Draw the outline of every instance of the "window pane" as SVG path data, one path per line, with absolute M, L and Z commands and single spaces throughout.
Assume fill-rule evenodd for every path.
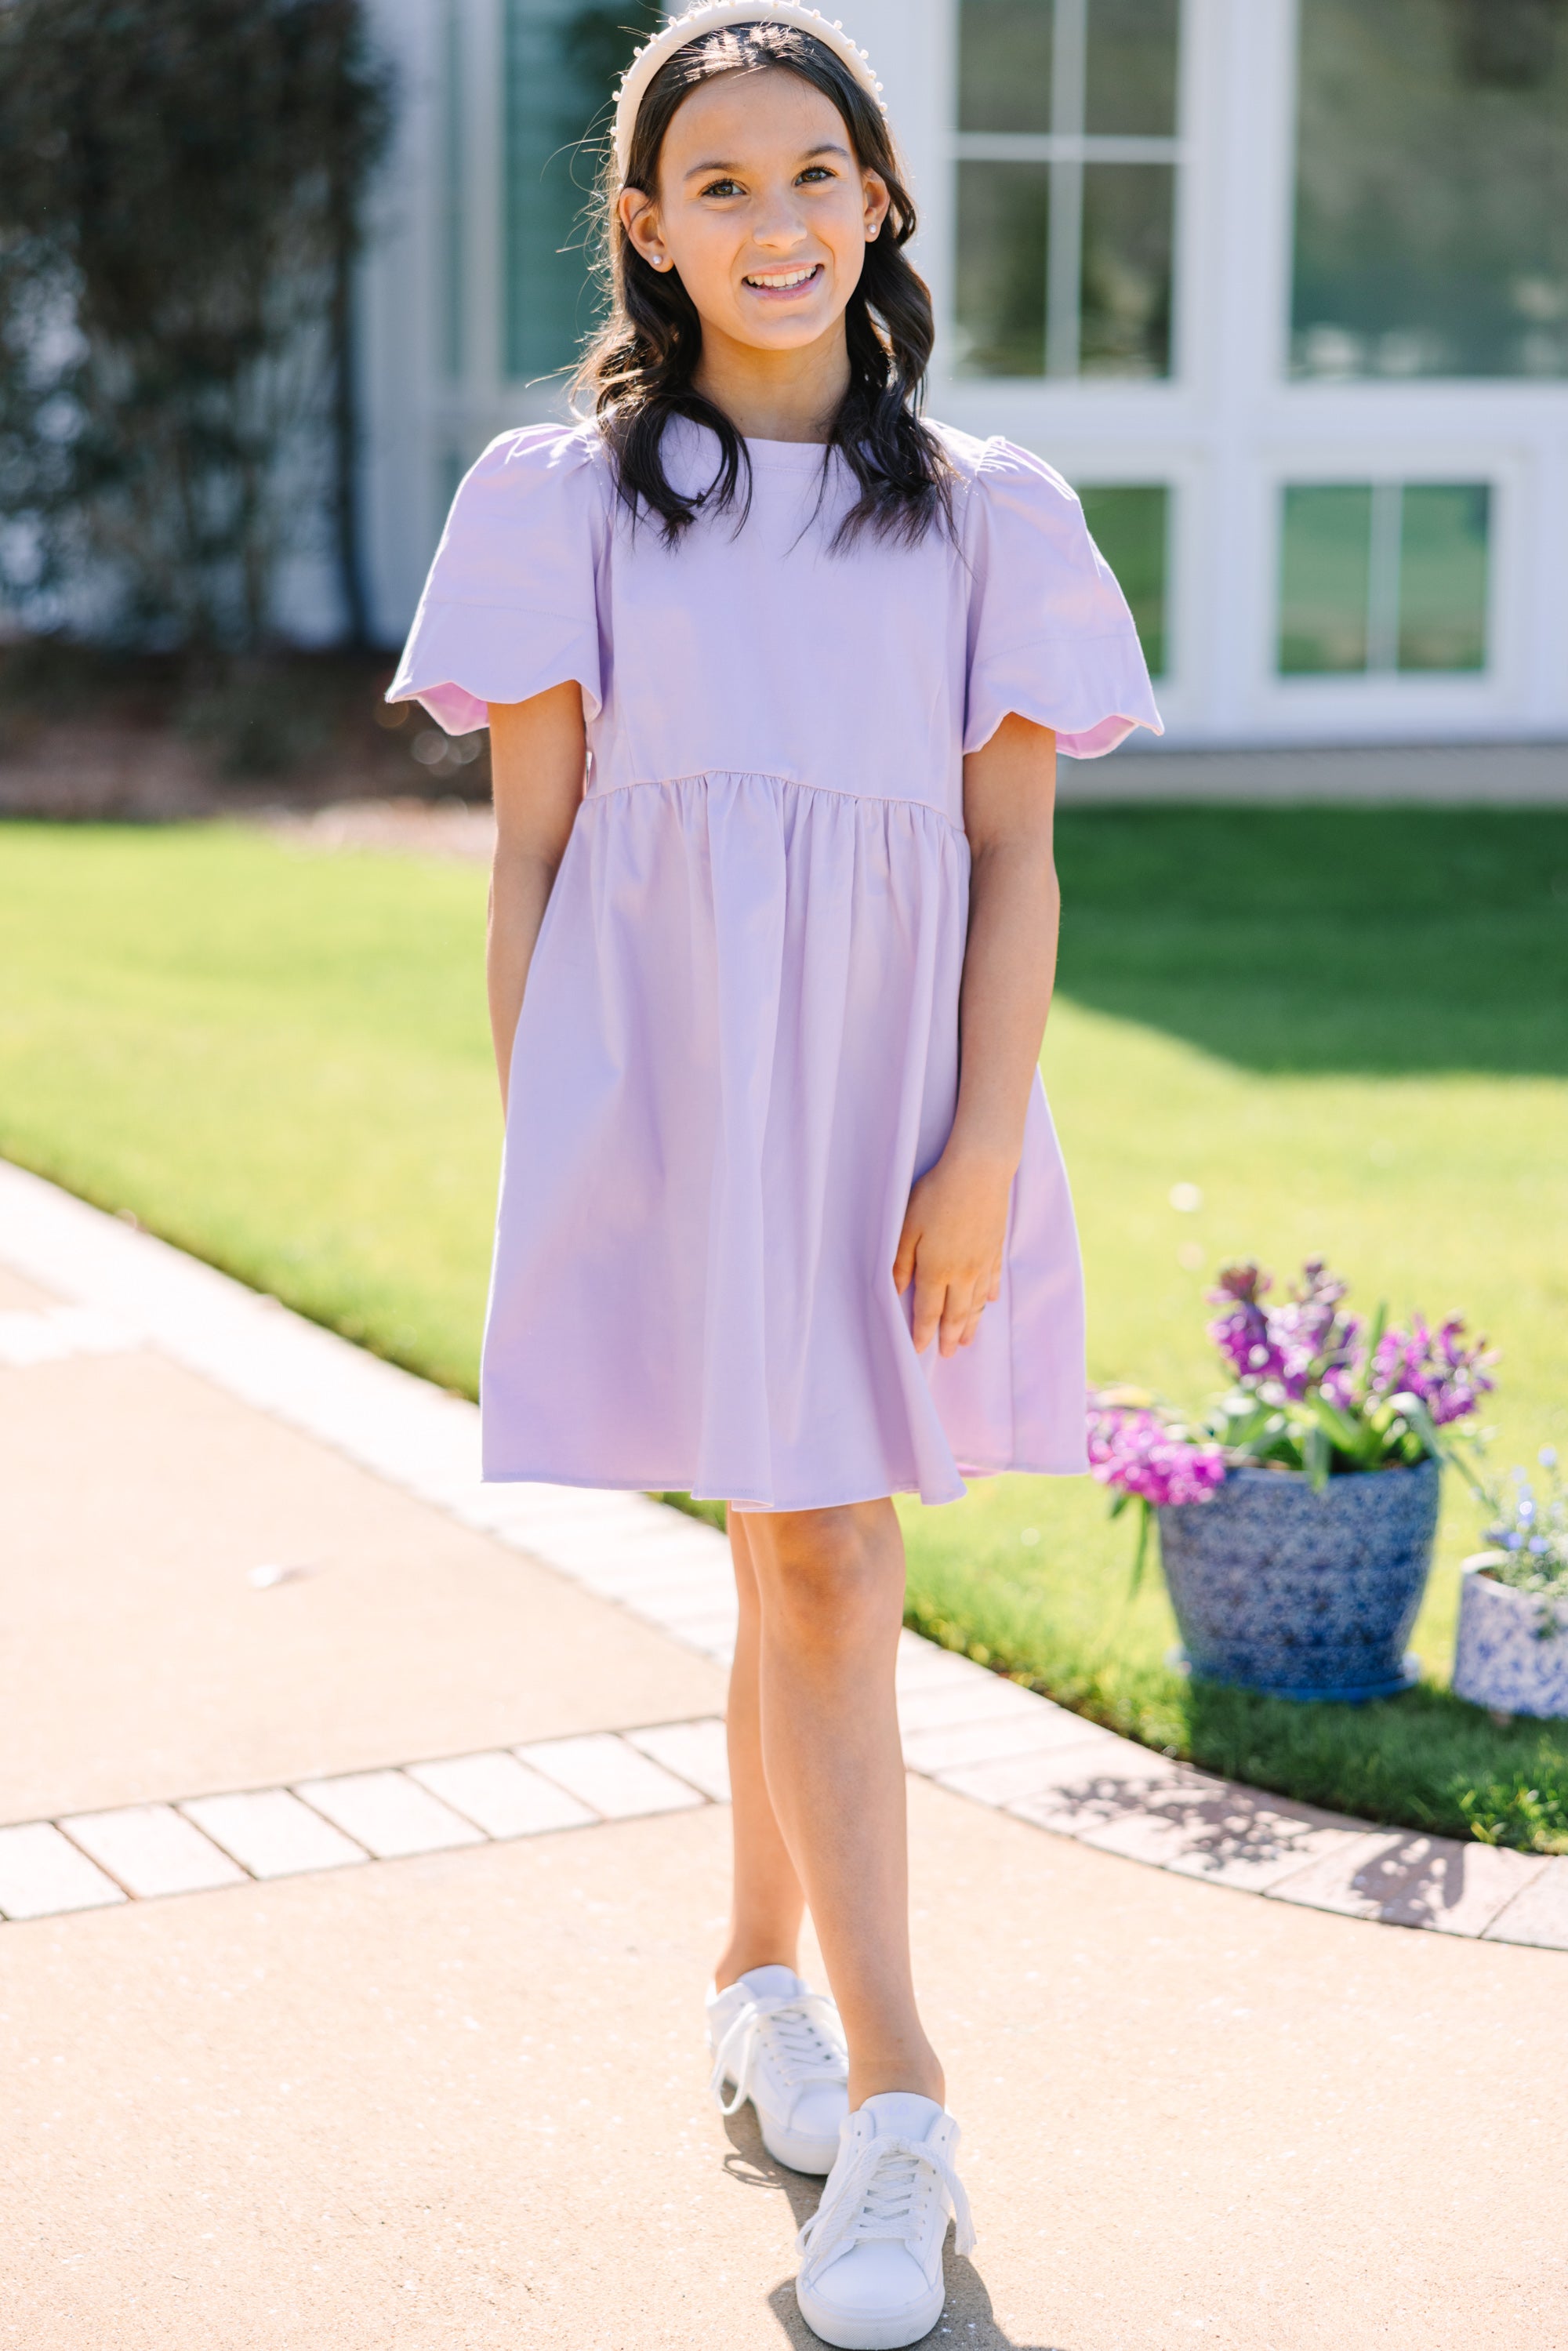
M 442 33 L 441 67 L 441 153 L 440 214 L 442 352 L 444 373 L 455 380 L 463 375 L 465 360 L 464 294 L 466 244 L 464 199 L 464 62 L 461 17 L 455 0 L 448 0 Z
M 1370 486 L 1287 486 L 1284 496 L 1279 667 L 1282 674 L 1362 672 L 1367 662 L 1372 505 Z
M 957 262 L 959 364 L 967 372 L 993 375 L 1042 375 L 1045 364 L 1046 295 L 1050 166 L 967 162 L 959 165 Z
M 1118 580 L 1130 606 L 1151 675 L 1164 676 L 1166 666 L 1166 614 L 1169 493 L 1164 485 L 1130 486 L 1088 486 L 1081 491 L 1082 505 L 1092 537 Z
M 1402 500 L 1399 590 L 1398 667 L 1414 671 L 1475 671 L 1485 667 L 1490 492 L 1486 485 L 1422 485 L 1406 486 Z
M 1568 376 L 1568 8 L 1544 0 L 1302 0 L 1292 363 L 1295 373 L 1320 376 Z
M 1081 365 L 1083 374 L 1148 378 L 1169 373 L 1174 169 L 1169 165 L 1088 163 L 1084 169 L 1081 343 Z
M 1086 131 L 1092 134 L 1172 136 L 1176 128 L 1180 0 L 1088 0 Z
M 641 39 L 663 19 L 654 0 L 609 0 L 609 5 L 580 5 L 580 0 L 505 0 L 505 120 L 506 365 L 514 379 L 546 373 L 568 365 L 598 316 L 598 301 L 586 272 L 585 213 L 599 162 L 599 148 L 579 145 L 590 131 L 601 135 L 609 120 L 609 92 Z
M 1051 131 L 1051 79 L 1053 8 L 1051 0 L 962 0 L 960 17 L 959 129 L 966 131 L 1041 133 Z

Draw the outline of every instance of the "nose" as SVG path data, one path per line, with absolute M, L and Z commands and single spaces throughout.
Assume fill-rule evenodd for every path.
M 807 240 L 809 231 L 791 190 L 776 191 L 760 204 L 752 224 L 752 243 L 772 254 L 783 256 L 798 248 Z

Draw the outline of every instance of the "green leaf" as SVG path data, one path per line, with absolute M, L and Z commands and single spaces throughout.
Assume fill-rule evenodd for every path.
M 1449 1446 L 1432 1420 L 1425 1404 L 1413 1394 L 1403 1392 L 1392 1400 L 1394 1405 L 1424 1451 L 1432 1458 L 1440 1461 L 1449 1458 Z
M 1135 1599 L 1141 1588 L 1153 1519 L 1153 1510 L 1145 1497 L 1137 1497 L 1141 1514 L 1134 1554 L 1128 1600 Z
M 1317 1392 L 1313 1392 L 1309 1400 L 1320 1429 L 1340 1451 L 1354 1460 L 1367 1454 L 1369 1433 L 1364 1423 Z
M 1365 1360 L 1369 1369 L 1377 1348 L 1386 1330 L 1388 1311 L 1386 1301 L 1380 1302 L 1364 1336 Z
M 1321 1426 L 1312 1426 L 1305 1431 L 1302 1447 L 1304 1467 L 1313 1493 L 1322 1493 L 1328 1484 L 1332 1462 L 1332 1447 L 1328 1431 Z
M 1254 1449 L 1252 1458 L 1260 1465 L 1276 1464 L 1284 1468 L 1300 1472 L 1304 1467 L 1303 1447 L 1300 1437 L 1294 1433 L 1282 1430 Z

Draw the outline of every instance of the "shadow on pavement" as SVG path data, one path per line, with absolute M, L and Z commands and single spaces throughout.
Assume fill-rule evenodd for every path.
M 789 2200 L 794 2227 L 798 2230 L 817 2208 L 821 2188 L 821 2179 L 791 2170 L 775 2161 L 764 2147 L 750 2104 L 723 2120 L 732 2151 L 723 2159 L 727 2178 L 745 2187 L 784 2195 Z M 815 2340 L 807 2334 L 802 2340 Z
M 1057 835 L 1065 908 L 1059 988 L 1079 1005 L 1176 1036 L 1231 1064 L 1270 1074 L 1405 1075 L 1459 1071 L 1552 1076 L 1568 1071 L 1568 809 L 1178 806 L 1066 808 Z
M 1196 1875 L 1288 1868 L 1307 1833 L 1322 1826 L 1327 1816 L 1293 1800 L 1233 1783 L 1218 1787 L 1206 1777 L 1157 1778 L 1162 1761 L 1151 1756 L 1148 1773 L 1091 1774 L 1052 1785 L 1037 1798 L 1020 1797 L 1008 1807 L 1020 1818 L 1081 1836 L 1129 1824 L 1139 1833 L 1132 1848 L 1135 1856 L 1185 1867 Z M 1369 1830 L 1375 1823 L 1347 1820 L 1345 1826 L 1352 1832 Z M 1313 1855 L 1310 1846 L 1298 1855 L 1302 1866 Z M 1125 1838 L 1111 1849 L 1129 1850 Z

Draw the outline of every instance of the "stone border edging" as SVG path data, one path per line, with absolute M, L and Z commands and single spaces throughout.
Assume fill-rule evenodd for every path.
M 513 1748 L 328 1775 L 276 1786 L 126 1805 L 0 1827 L 0 1918 L 16 1922 L 174 1895 L 333 1870 L 375 1859 L 397 1859 L 722 1803 L 729 1796 L 722 1720 L 706 1718 L 624 1732 L 581 1732 Z
M 66 1302 L 57 1313 L 0 1317 L 0 1357 L 20 1362 L 146 1343 L 243 1401 L 329 1445 L 382 1479 L 562 1574 L 713 1660 L 728 1662 L 736 1616 L 727 1541 L 713 1529 L 643 1496 L 539 1486 L 485 1486 L 479 1479 L 478 1408 L 387 1364 L 192 1257 L 0 1160 L 0 1260 Z M 1568 1950 L 1568 1860 L 1374 1826 L 1218 1779 L 1143 1748 L 906 1631 L 898 1662 L 900 1714 L 908 1768 L 954 1792 L 1086 1844 L 1232 1889 L 1385 1923 Z

